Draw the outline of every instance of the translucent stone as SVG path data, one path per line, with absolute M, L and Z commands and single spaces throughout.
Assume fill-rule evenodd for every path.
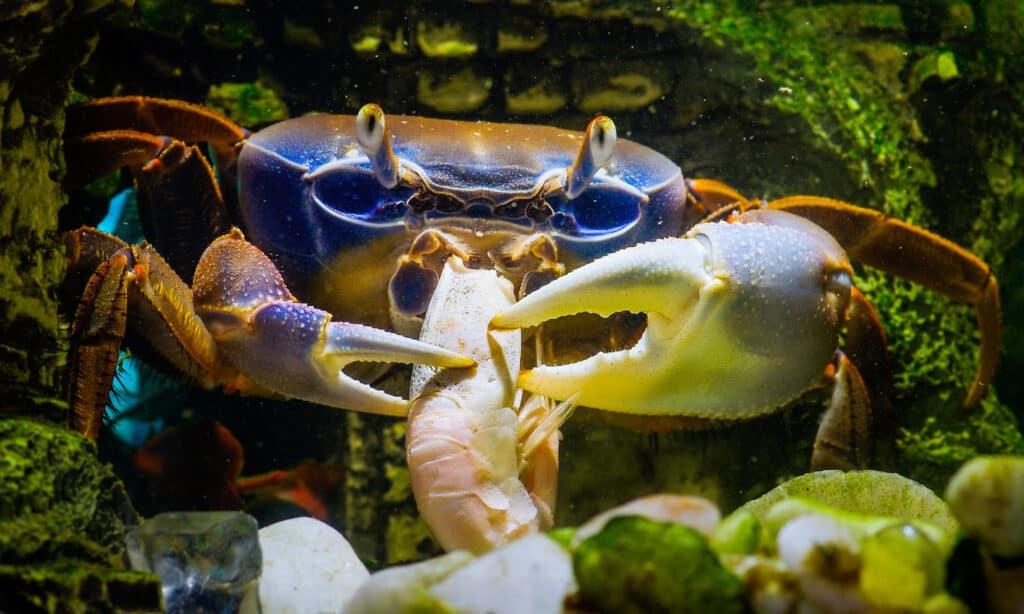
M 129 565 L 132 569 L 154 573 L 161 578 L 167 613 L 218 613 L 258 611 L 258 584 L 262 562 L 257 523 L 252 517 L 240 512 L 171 512 L 155 516 L 130 532 L 127 539 Z
M 868 602 L 878 606 L 915 610 L 920 609 L 928 597 L 940 591 L 945 580 L 944 558 L 930 539 L 911 524 L 894 524 L 867 538 L 862 545 L 862 555 L 863 563 L 860 575 L 860 587 Z

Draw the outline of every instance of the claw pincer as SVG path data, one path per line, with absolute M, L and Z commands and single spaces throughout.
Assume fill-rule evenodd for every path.
M 583 311 L 607 315 L 617 311 L 646 312 L 648 328 L 633 347 L 567 365 L 538 367 L 522 374 L 518 382 L 526 390 L 560 399 L 578 392 L 580 404 L 621 412 L 643 414 L 677 414 L 714 419 L 739 419 L 764 413 L 797 397 L 821 377 L 822 369 L 834 352 L 849 298 L 851 269 L 841 248 L 824 232 L 788 213 L 762 212 L 762 216 L 737 223 L 709 223 L 696 226 L 682 238 L 670 238 L 635 246 L 597 260 L 547 285 L 498 315 L 492 323 L 499 327 L 523 327 Z
M 287 288 L 278 270 L 262 252 L 246 241 L 237 229 L 212 243 L 197 267 L 193 290 L 197 311 L 213 335 L 223 356 L 248 378 L 279 394 L 335 407 L 356 408 L 371 413 L 404 416 L 408 409 L 408 401 L 375 389 L 345 374 L 342 368 L 355 361 L 423 362 L 436 366 L 459 367 L 472 365 L 472 361 L 461 355 L 389 332 L 362 325 L 332 321 L 329 313 L 298 301 Z

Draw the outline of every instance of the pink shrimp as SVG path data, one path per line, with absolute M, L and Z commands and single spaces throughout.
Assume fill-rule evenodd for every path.
M 570 400 L 552 411 L 546 398 L 533 396 L 516 412 L 517 391 L 515 385 L 521 358 L 521 336 L 519 331 L 488 331 L 488 324 L 496 312 L 515 302 L 511 284 L 491 270 L 470 269 L 453 257 L 446 264 L 425 319 L 421 339 L 469 355 L 477 361 L 476 368 L 451 370 L 414 368 L 410 397 L 414 398 L 407 424 L 407 457 L 415 500 L 426 523 L 445 550 L 463 549 L 480 554 L 521 536 L 551 527 L 557 487 L 559 426 L 573 406 Z

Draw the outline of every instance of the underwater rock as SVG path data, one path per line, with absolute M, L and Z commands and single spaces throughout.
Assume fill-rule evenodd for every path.
M 727 567 L 742 580 L 747 603 L 751 611 L 758 614 L 777 614 L 795 612 L 802 595 L 798 578 L 794 572 L 779 559 L 755 554 L 747 556 L 724 556 L 723 561 Z
M 842 511 L 807 499 L 793 498 L 777 502 L 766 515 L 764 523 L 767 534 L 775 534 L 774 546 L 780 558 L 798 577 L 803 600 L 811 606 L 830 612 L 925 611 L 928 604 L 950 606 L 959 604 L 954 598 L 933 601 L 942 594 L 945 581 L 945 563 L 952 547 L 952 535 L 925 521 L 904 522 L 892 517 L 871 516 Z
M 52 560 L 65 557 L 98 562 L 122 551 L 127 526 L 137 524 L 138 520 L 121 483 L 109 468 L 97 459 L 94 444 L 85 438 L 64 429 L 29 421 L 12 419 L 0 421 L 0 563 L 11 564 Z
M 711 539 L 721 519 L 721 515 L 716 505 L 705 498 L 685 495 L 665 494 L 659 494 L 638 498 L 610 509 L 595 516 L 579 527 L 571 541 L 572 548 L 576 547 L 585 540 L 599 532 L 612 518 L 624 516 L 641 516 L 652 520 L 675 523 L 691 528 L 699 533 L 706 539 Z
M 949 482 L 945 496 L 964 529 L 981 547 L 975 546 L 987 589 L 987 606 L 997 613 L 1019 613 L 1024 602 L 1024 513 L 1024 457 L 1006 456 L 983 456 L 970 460 L 961 467 Z M 950 572 L 964 574 L 962 568 Z
M 910 479 L 895 473 L 868 470 L 847 472 L 831 470 L 809 473 L 787 481 L 758 498 L 748 502 L 739 508 L 751 512 L 762 521 L 775 504 L 787 498 L 798 497 L 811 500 L 846 511 L 875 516 L 890 517 L 911 521 L 920 520 L 926 521 L 951 534 L 957 530 L 958 524 L 947 504 L 928 488 Z
M 977 538 L 991 554 L 1000 557 L 1014 558 L 1024 556 L 1024 457 L 1004 456 L 985 456 L 975 458 L 963 465 L 950 481 L 946 490 L 945 497 L 965 532 Z
M 280 614 L 298 614 L 304 612 L 340 612 L 359 587 L 370 575 L 365 567 L 344 537 L 329 525 L 313 518 L 301 517 L 278 522 L 259 530 L 259 541 L 263 559 L 262 575 L 259 587 L 259 599 L 262 611 Z
M 802 591 L 807 602 L 816 607 L 832 612 L 851 612 L 866 611 L 867 607 L 858 590 L 857 580 L 861 564 L 860 544 L 850 530 L 829 516 L 822 514 L 807 514 L 790 521 L 777 534 L 777 548 L 781 560 L 798 575 Z
M 493 614 L 529 612 L 536 614 L 561 614 L 565 598 L 577 591 L 570 555 L 555 541 L 543 535 L 533 534 L 522 538 L 491 552 L 460 568 L 432 587 L 430 592 L 443 600 L 450 608 L 460 612 L 473 612 Z
M 719 555 L 730 554 L 752 554 L 760 543 L 761 525 L 757 517 L 750 511 L 741 509 L 735 511 L 718 524 L 711 537 L 710 543 L 712 547 Z
M 458 569 L 474 560 L 474 555 L 465 551 L 455 551 L 445 555 L 417 563 L 393 567 L 374 573 L 354 594 L 344 610 L 344 614 L 372 614 L 378 612 L 389 612 L 395 614 L 444 610 L 445 606 L 437 596 L 429 591 L 429 587 L 439 582 Z
M 153 517 L 129 533 L 127 558 L 132 569 L 157 574 L 162 580 L 164 597 L 168 613 L 258 611 L 257 591 L 262 559 L 255 518 L 240 512 L 169 512 Z
M 775 538 L 784 526 L 793 520 L 802 516 L 816 514 L 828 516 L 849 531 L 860 542 L 894 525 L 907 524 L 928 537 L 939 549 L 941 555 L 946 556 L 952 551 L 955 534 L 945 530 L 939 526 L 924 520 L 908 520 L 893 516 L 874 515 L 847 511 L 812 500 L 801 497 L 793 497 L 776 503 L 762 518 L 763 535 L 761 545 L 774 543 Z
M 660 522 L 637 516 L 612 518 L 601 532 L 582 542 L 573 554 L 574 567 L 582 598 L 587 605 L 607 612 L 694 612 L 739 613 L 745 611 L 742 582 L 723 567 L 703 537 L 692 529 L 673 523 Z
M 872 535 L 862 543 L 862 567 L 859 580 L 861 591 L 868 603 L 880 606 L 913 609 L 923 607 L 928 598 L 939 593 L 945 582 L 945 558 L 936 545 L 923 533 L 910 524 L 894 524 Z
M 97 459 L 94 443 L 62 428 L 24 420 L 0 420 L 0 610 L 7 612 L 38 611 L 38 604 L 45 603 L 54 611 L 160 611 L 161 599 L 158 579 L 151 575 L 108 568 L 109 557 L 123 551 L 126 527 L 139 522 L 121 483 L 109 468 Z

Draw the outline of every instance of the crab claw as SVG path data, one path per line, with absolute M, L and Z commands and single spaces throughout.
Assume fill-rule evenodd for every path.
M 744 219 L 747 223 L 699 224 L 684 237 L 666 239 L 625 249 L 590 263 L 546 285 L 497 315 L 491 322 L 496 328 L 520 328 L 584 311 L 606 316 L 618 311 L 646 312 L 649 325 L 634 347 L 559 366 L 542 366 L 521 373 L 518 384 L 528 391 L 563 400 L 578 392 L 580 405 L 627 413 L 677 415 L 722 419 L 742 418 L 764 413 L 800 395 L 821 378 L 822 368 L 833 354 L 849 298 L 851 269 L 841 248 L 823 230 L 791 215 Z
M 433 345 L 367 326 L 332 321 L 329 313 L 299 302 L 290 293 L 276 268 L 260 250 L 245 240 L 241 232 L 236 229 L 214 241 L 204 254 L 197 268 L 193 288 L 196 310 L 215 338 L 219 352 L 239 371 L 254 383 L 283 395 L 332 406 L 385 415 L 404 416 L 408 410 L 408 401 L 373 388 L 345 374 L 342 368 L 355 361 L 415 363 L 441 367 L 466 367 L 476 363 L 470 358 Z

